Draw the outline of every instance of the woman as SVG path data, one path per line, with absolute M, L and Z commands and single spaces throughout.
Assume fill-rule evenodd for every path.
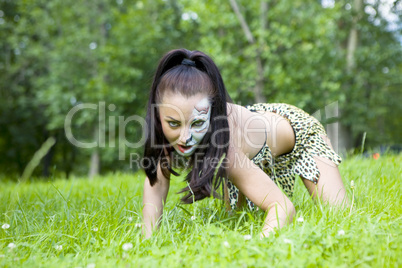
M 291 222 L 296 210 L 288 197 L 292 194 L 296 174 L 300 175 L 305 185 L 312 196 L 334 205 L 341 205 L 346 202 L 345 191 L 337 166 L 342 160 L 332 149 L 323 127 L 317 120 L 296 107 L 285 104 L 260 104 L 244 107 L 231 103 L 218 69 L 212 59 L 202 52 L 180 49 L 169 52 L 161 59 L 154 78 L 149 99 L 146 118 L 148 134 L 143 158 L 152 163 L 145 168 L 147 177 L 144 184 L 143 207 L 144 233 L 149 238 L 157 226 L 169 190 L 170 174 L 177 175 L 175 168 L 184 167 L 191 169 L 187 176 L 188 186 L 181 191 L 187 193 L 181 200 L 188 204 L 212 195 L 219 196 L 216 191 L 220 186 L 224 185 L 224 196 L 232 208 L 236 208 L 246 200 L 251 209 L 255 206 L 268 211 L 261 236 L 268 236 L 270 232 Z

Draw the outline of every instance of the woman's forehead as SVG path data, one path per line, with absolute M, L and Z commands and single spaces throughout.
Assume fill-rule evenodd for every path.
M 194 108 L 198 111 L 204 111 L 206 110 L 208 112 L 210 108 L 211 104 L 210 106 L 210 102 L 208 98 L 209 97 L 204 97 L 204 98 L 199 101 L 199 102 L 195 104 Z
M 201 93 L 193 96 L 187 97 L 181 94 L 169 93 L 163 97 L 162 102 L 158 105 L 161 113 L 166 114 L 173 115 L 173 114 L 186 116 L 194 114 L 198 115 L 207 114 L 211 108 L 211 104 L 207 95 Z

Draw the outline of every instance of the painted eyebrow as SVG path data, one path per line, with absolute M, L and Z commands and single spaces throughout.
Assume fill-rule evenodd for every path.
M 196 111 L 202 114 L 207 114 L 210 108 L 209 105 L 208 107 L 197 109 L 197 107 L 194 107 Z
M 206 120 L 203 118 L 194 118 L 191 122 L 193 123 L 197 121 L 201 121 L 205 122 Z

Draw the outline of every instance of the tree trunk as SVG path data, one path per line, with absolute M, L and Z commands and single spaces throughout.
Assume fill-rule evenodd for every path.
M 354 0 L 353 5 L 353 10 L 355 14 L 354 19 L 353 17 L 352 27 L 349 33 L 349 35 L 347 45 L 346 67 L 347 73 L 350 74 L 352 73 L 354 69 L 356 64 L 355 59 L 355 52 L 357 48 L 358 44 L 358 22 L 360 19 L 362 11 L 363 5 L 363 0 Z
M 262 53 L 260 48 L 258 48 L 256 52 L 257 53 L 256 57 L 257 63 L 257 71 L 258 75 L 255 88 L 254 89 L 255 96 L 255 100 L 257 103 L 261 103 L 266 102 L 266 98 L 264 96 L 263 91 L 265 86 L 264 67 L 265 65 L 262 58 Z M 266 0 L 262 0 L 261 2 L 260 11 L 261 9 L 260 18 L 260 25 L 262 34 L 260 36 L 262 37 L 258 40 L 260 45 L 264 43 L 265 43 L 264 37 L 264 33 L 267 31 L 268 23 L 267 18 L 268 20 L 268 4 Z
M 89 179 L 93 179 L 95 176 L 99 175 L 99 170 L 100 164 L 99 153 L 97 149 L 93 151 L 91 155 L 90 167 L 89 174 Z
M 346 71 L 349 76 L 352 77 L 356 67 L 355 52 L 358 46 L 359 40 L 358 23 L 361 17 L 363 9 L 363 0 L 353 0 L 353 7 L 354 15 L 351 28 L 349 34 L 347 42 L 346 53 Z M 339 135 L 338 148 L 343 155 L 348 150 L 352 149 L 353 143 L 353 139 L 352 130 L 350 125 L 340 124 L 339 129 Z M 350 84 L 354 83 L 350 80 Z
M 98 125 L 94 129 L 94 135 L 95 139 L 98 143 L 98 147 L 93 150 L 91 154 L 89 173 L 88 175 L 89 179 L 92 179 L 100 173 L 100 159 L 99 148 L 105 148 L 105 139 L 104 135 L 105 131 L 105 113 L 104 115 L 105 107 L 105 102 L 99 102 L 99 107 L 100 113 L 97 121 Z M 100 33 L 99 46 L 104 47 L 106 43 L 108 35 L 107 30 L 105 27 L 107 20 L 101 20 L 100 24 L 97 24 L 97 20 L 93 17 L 90 21 L 90 28 L 99 29 Z M 103 1 L 101 2 L 93 2 L 96 3 L 93 7 L 100 13 L 98 14 L 103 14 L 105 6 Z M 93 62 L 94 66 L 93 71 L 93 76 L 96 77 L 99 75 L 98 70 L 98 65 L 99 63 L 95 56 L 95 58 Z M 107 83 L 107 75 L 105 74 L 102 78 L 106 85 Z
M 264 84 L 264 65 L 262 60 L 261 53 L 258 47 L 256 50 L 256 59 L 255 57 L 256 63 L 257 75 L 254 88 L 253 87 L 255 102 L 260 103 L 266 101 L 263 94 Z M 240 23 L 247 40 L 251 45 L 255 45 L 256 43 L 255 39 L 245 19 L 241 13 L 238 5 L 236 0 L 230 0 L 230 3 Z M 262 1 L 261 6 L 261 14 L 260 18 L 261 22 L 261 26 L 264 31 L 266 25 L 268 5 L 266 1 Z
M 50 176 L 50 171 L 49 171 L 51 164 L 53 158 L 55 145 L 53 145 L 48 151 L 43 158 L 42 162 L 43 164 L 42 176 L 47 178 L 48 177 Z M 47 130 L 45 128 L 43 131 L 43 135 L 45 138 L 46 141 L 50 136 Z
M 262 61 L 259 51 L 257 51 L 256 61 L 257 63 L 257 74 L 258 74 L 255 87 L 254 88 L 254 92 L 255 102 L 258 103 L 262 103 L 266 102 L 266 100 L 263 94 L 264 86 L 264 70 Z
M 71 157 L 69 162 L 68 160 L 68 163 L 65 168 L 66 178 L 68 179 L 70 177 L 73 167 L 73 163 L 75 162 L 76 156 L 76 150 L 75 146 L 72 146 L 71 149 Z
M 98 148 L 96 148 L 92 151 L 91 155 L 89 171 L 88 177 L 90 178 L 88 179 L 93 179 L 95 175 L 96 176 L 99 175 L 100 165 L 100 160 Z M 95 127 L 94 129 L 94 133 L 95 141 L 98 141 L 99 139 L 99 134 L 98 127 Z
M 50 176 L 50 168 L 52 161 L 54 153 L 54 146 L 52 146 L 49 151 L 48 151 L 43 159 L 43 171 L 42 173 L 43 177 L 47 177 L 46 178 Z

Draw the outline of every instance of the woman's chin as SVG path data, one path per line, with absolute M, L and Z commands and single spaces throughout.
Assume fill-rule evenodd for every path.
M 177 148 L 175 145 L 175 149 L 176 151 L 179 155 L 187 157 L 192 155 L 195 149 L 195 147 L 193 146 L 188 147 L 184 147 L 177 145 Z

